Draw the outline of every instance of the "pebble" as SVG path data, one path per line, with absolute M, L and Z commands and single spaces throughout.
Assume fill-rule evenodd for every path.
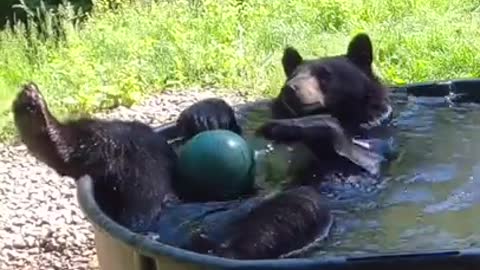
M 13 248 L 18 249 L 24 249 L 27 245 L 25 241 L 21 236 L 17 235 L 18 236 L 15 236 L 12 242 L 12 244 Z
M 92 227 L 80 209 L 76 197 L 75 183 L 73 179 L 60 176 L 54 171 L 31 156 L 23 144 L 11 145 L 0 145 L 0 270 L 50 270 L 54 269 L 85 270 L 98 270 Z M 175 120 L 181 110 L 199 100 L 210 97 L 221 96 L 231 105 L 245 102 L 246 98 L 235 95 L 227 96 L 211 90 L 192 89 L 189 93 L 168 91 L 154 96 L 131 108 L 120 107 L 111 111 L 97 114 L 100 118 L 113 118 L 125 120 L 138 120 L 154 126 Z M 47 101 L 53 98 L 46 96 Z

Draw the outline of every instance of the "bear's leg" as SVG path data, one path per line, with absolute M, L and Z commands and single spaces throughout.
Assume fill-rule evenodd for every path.
M 209 98 L 197 102 L 184 110 L 179 116 L 176 122 L 180 135 L 184 137 L 184 140 L 187 140 L 199 133 L 207 130 L 224 129 L 229 130 L 238 134 L 241 135 L 242 131 L 236 120 L 234 110 L 224 100 L 217 98 Z
M 270 120 L 261 126 L 257 131 L 258 134 L 272 140 L 284 143 L 303 142 L 310 146 L 315 145 L 326 146 L 317 150 L 321 151 L 327 151 L 331 148 L 339 155 L 344 157 L 372 174 L 378 174 L 383 157 L 372 151 L 364 144 L 354 141 L 352 137 L 347 134 L 337 119 L 329 115 L 314 115 L 299 118 L 281 119 Z
M 37 86 L 33 83 L 25 84 L 12 105 L 15 124 L 21 139 L 31 154 L 62 175 L 77 179 L 81 176 L 89 174 L 95 182 L 95 196 L 99 205 L 108 215 L 119 223 L 132 229 L 146 227 L 153 218 L 166 206 L 178 201 L 169 183 L 174 176 L 173 170 L 176 159 L 176 154 L 164 138 L 155 133 L 152 128 L 145 124 L 133 121 L 102 120 L 85 118 L 60 122 L 50 113 L 46 102 Z
M 45 163 L 62 176 L 75 174 L 67 163 L 68 156 L 72 149 L 68 145 L 62 137 L 62 126 L 50 112 L 47 104 L 36 84 L 32 82 L 24 85 L 13 102 L 12 107 L 14 122 L 21 140 L 27 147 L 30 153 L 38 159 Z
M 327 236 L 333 223 L 333 217 L 323 201 L 320 194 L 314 189 L 307 186 L 302 186 L 285 191 L 266 199 L 250 211 L 247 215 L 231 224 L 230 234 L 227 240 L 213 250 L 213 254 L 224 257 L 238 259 L 271 259 L 290 256 L 306 251 Z
M 153 232 L 160 242 L 201 253 L 236 259 L 273 259 L 281 257 L 291 257 L 305 254 L 327 236 L 333 223 L 333 218 L 326 200 L 311 186 L 303 186 L 291 188 L 274 195 L 260 196 L 238 201 L 181 204 L 167 209 L 157 218 L 148 231 Z

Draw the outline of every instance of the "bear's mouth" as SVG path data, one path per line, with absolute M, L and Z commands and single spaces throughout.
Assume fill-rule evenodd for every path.
M 313 114 L 319 114 L 328 113 L 328 110 L 321 104 L 317 102 L 311 103 L 305 103 L 297 102 L 294 104 L 290 104 L 292 103 L 286 101 L 284 96 L 282 96 L 281 101 L 281 102 L 286 109 L 294 116 L 299 116 Z
M 300 106 L 301 111 L 305 113 L 313 113 L 322 112 L 326 112 L 327 110 L 322 104 L 316 103 L 309 103 L 307 104 L 303 104 Z

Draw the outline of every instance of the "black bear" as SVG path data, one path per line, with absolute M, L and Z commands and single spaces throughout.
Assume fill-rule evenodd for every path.
M 374 73 L 372 68 L 373 58 L 373 50 L 371 41 L 368 35 L 361 32 L 352 38 L 345 54 L 306 60 L 292 47 L 287 47 L 282 58 L 283 69 L 286 76 L 286 80 L 279 94 L 272 103 L 272 115 L 278 120 L 272 120 L 259 129 L 258 133 L 269 139 L 282 142 L 301 142 L 308 146 L 317 157 L 312 163 L 312 170 L 307 173 L 316 175 L 319 179 L 334 178 L 346 178 L 366 172 L 365 177 L 372 177 L 378 174 L 383 160 L 393 151 L 392 141 L 384 140 L 390 136 L 388 128 L 379 132 L 381 138 L 372 138 L 371 127 L 377 127 L 389 120 L 392 112 L 389 102 L 388 91 L 381 81 Z M 329 136 L 336 141 L 325 140 L 322 135 L 321 130 L 328 132 L 343 132 L 345 136 Z M 336 128 L 327 130 L 318 128 L 319 123 L 327 124 Z M 311 179 L 300 176 L 302 182 Z M 346 137 L 350 138 L 347 142 L 339 139 Z
M 346 54 L 306 60 L 292 47 L 287 47 L 284 52 L 282 62 L 286 80 L 279 94 L 272 103 L 272 114 L 277 120 L 269 121 L 259 129 L 258 134 L 273 140 L 283 142 L 301 142 L 308 146 L 318 159 L 312 162 L 311 170 L 307 173 L 321 179 L 331 179 L 346 178 L 363 174 L 364 178 L 377 176 L 382 162 L 388 156 L 394 153 L 394 146 L 391 139 L 391 131 L 387 128 L 380 131 L 375 130 L 380 138 L 373 138 L 372 127 L 380 127 L 390 119 L 392 112 L 388 95 L 388 90 L 374 73 L 372 68 L 373 58 L 373 50 L 371 41 L 368 35 L 362 32 L 353 37 L 348 46 Z M 321 131 L 342 133 L 346 136 L 329 136 L 336 141 L 324 140 Z M 335 128 L 327 130 L 318 128 L 318 123 L 327 124 Z M 313 180 L 300 175 L 301 181 Z M 338 139 L 348 137 L 348 142 Z
M 286 81 L 279 94 L 275 100 L 272 107 L 273 113 L 276 118 L 288 118 L 327 113 L 338 119 L 344 127 L 355 128 L 360 124 L 381 118 L 389 109 L 388 93 L 386 88 L 372 70 L 373 56 L 373 50 L 371 41 L 368 35 L 363 32 L 353 37 L 348 46 L 346 54 L 305 60 L 294 47 L 287 47 L 282 58 L 283 69 L 286 76 Z
M 239 259 L 274 258 L 290 253 L 323 237 L 327 234 L 332 223 L 332 215 L 323 202 L 320 194 L 310 187 L 302 187 L 284 192 L 272 197 L 253 196 L 245 200 L 226 202 L 191 204 L 182 203 L 177 196 L 172 184 L 175 179 L 174 166 L 177 159 L 176 154 L 165 138 L 156 133 L 147 125 L 133 121 L 104 120 L 84 118 L 60 122 L 50 113 L 47 104 L 35 82 L 24 85 L 14 101 L 12 107 L 15 124 L 23 142 L 34 156 L 62 175 L 77 179 L 83 175 L 89 174 L 95 182 L 95 198 L 104 212 L 118 223 L 138 233 L 162 232 L 162 226 L 173 233 L 159 234 L 174 239 L 169 243 L 189 249 L 207 253 L 211 249 L 213 254 Z M 219 235 L 217 241 L 209 236 L 205 237 L 189 229 L 179 235 L 180 239 L 188 238 L 186 243 L 174 238 L 176 230 L 180 229 L 186 222 L 190 225 L 199 221 L 205 225 L 202 229 L 217 228 L 213 234 Z M 205 129 L 201 129 L 188 131 L 193 135 Z M 216 101 L 222 108 L 227 109 L 226 104 Z M 205 102 L 205 107 L 211 106 L 212 102 Z M 236 118 L 230 117 L 229 122 L 234 123 Z
M 31 83 L 25 85 L 13 104 L 15 123 L 22 139 L 32 154 L 61 174 L 76 178 L 88 173 L 95 181 L 95 195 L 102 209 L 117 222 L 137 232 L 159 232 L 160 241 L 200 252 L 238 259 L 261 259 L 285 257 L 298 252 L 326 235 L 332 223 L 332 216 L 315 185 L 288 188 L 273 197 L 252 196 L 241 201 L 188 204 L 188 198 L 178 198 L 174 188 L 176 153 L 163 137 L 155 133 L 149 126 L 133 121 L 86 119 L 73 120 L 61 123 L 48 111 L 48 107 L 36 85 Z M 349 125 L 374 119 L 383 109 L 383 97 L 376 90 L 381 89 L 381 85 L 375 81 L 368 66 L 371 62 L 371 45 L 367 35 L 359 35 L 352 40 L 347 55 L 303 62 L 300 57 L 292 65 L 291 49 L 287 50 L 283 65 L 288 69 L 290 89 L 285 89 L 277 100 L 294 113 L 284 118 L 268 121 L 257 132 L 270 139 L 285 142 L 297 141 L 309 144 L 318 156 L 342 157 L 369 171 L 375 171 L 379 156 L 361 144 L 355 143 L 350 134 Z M 242 133 L 231 107 L 220 99 L 212 99 L 199 102 L 183 112 L 176 124 L 183 138 L 189 138 L 201 131 L 220 128 Z M 354 102 L 342 97 L 342 93 L 358 102 L 349 109 L 337 108 Z M 346 170 L 345 163 L 336 167 L 339 171 Z M 276 104 L 273 110 L 279 110 L 282 105 Z M 320 93 L 315 98 L 314 89 Z M 304 69 L 311 70 L 302 74 Z
M 363 123 L 375 122 L 391 112 L 386 91 L 371 69 L 372 58 L 372 48 L 370 40 L 366 34 L 359 34 L 351 41 L 346 55 L 327 57 L 305 61 L 291 48 L 287 49 L 283 58 L 284 69 L 288 79 L 279 96 L 273 103 L 272 110 L 275 117 L 284 119 L 273 119 L 266 122 L 257 130 L 257 134 L 281 143 L 301 142 L 307 144 L 318 157 L 313 164 L 317 178 L 324 180 L 329 173 L 358 174 L 365 172 L 369 175 L 376 175 L 384 158 L 381 149 L 369 143 L 353 139 L 354 134 Z M 201 252 L 206 252 L 226 257 L 244 259 L 253 258 L 257 259 L 284 256 L 288 257 L 288 253 L 294 254 L 310 243 L 316 238 L 321 239 L 328 231 L 331 220 L 329 210 L 320 203 L 322 197 L 318 191 L 318 186 L 307 179 L 300 177 L 300 182 L 295 183 L 270 201 L 266 200 L 260 203 L 253 198 L 236 205 L 182 205 L 183 209 L 166 213 L 156 225 L 161 234 L 168 237 L 162 239 Z M 242 133 L 230 107 L 220 99 L 199 101 L 190 109 L 186 109 L 181 121 L 177 121 L 177 127 L 182 137 L 189 137 L 196 134 L 190 130 L 228 129 L 235 126 L 234 132 Z M 198 233 L 190 233 L 189 228 L 193 225 L 186 220 L 202 220 L 196 229 Z M 178 227 L 172 226 L 173 219 L 178 221 Z M 184 219 L 179 218 L 182 214 Z
M 348 46 L 346 54 L 319 58 L 305 61 L 293 47 L 285 48 L 282 63 L 287 79 L 279 94 L 272 103 L 271 109 L 274 119 L 268 121 L 258 129 L 257 134 L 277 142 L 286 143 L 302 142 L 309 147 L 318 159 L 311 162 L 316 178 L 338 177 L 338 171 L 345 177 L 367 173 L 371 176 L 377 175 L 384 157 L 374 152 L 381 152 L 386 156 L 392 147 L 384 138 L 390 135 L 388 131 L 382 133 L 383 139 L 371 140 L 368 133 L 371 127 L 375 127 L 389 120 L 392 111 L 389 101 L 387 89 L 372 70 L 373 52 L 371 41 L 367 34 L 361 33 L 353 37 Z M 235 127 L 232 131 L 242 134 L 235 120 L 231 108 L 219 98 L 214 100 L 201 101 L 194 105 L 196 110 L 188 109 L 184 112 L 183 121 L 177 121 L 180 130 L 200 130 Z M 299 176 L 303 181 L 309 178 Z M 230 116 L 232 123 L 226 121 Z M 190 136 L 191 132 L 184 136 Z

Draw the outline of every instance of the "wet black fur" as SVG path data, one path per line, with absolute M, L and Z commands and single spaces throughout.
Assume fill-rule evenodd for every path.
M 305 186 L 288 190 L 280 193 L 271 198 L 266 200 L 257 207 L 252 210 L 248 216 L 233 224 L 231 230 L 229 239 L 219 247 L 215 247 L 213 253 L 223 257 L 238 259 L 262 259 L 275 258 L 287 254 L 292 251 L 299 250 L 311 243 L 318 237 L 323 237 L 332 222 L 332 216 L 322 200 L 321 196 L 315 189 Z
M 188 140 L 196 134 L 203 131 L 218 129 L 226 129 L 241 135 L 242 132 L 240 127 L 236 121 L 234 111 L 224 100 L 217 98 L 208 98 L 195 103 L 181 112 L 177 120 L 176 125 L 179 132 L 184 138 L 184 140 Z
M 308 115 L 302 113 L 294 114 L 285 106 L 285 102 L 294 107 L 292 96 L 287 89 L 290 81 L 307 72 L 313 75 L 319 84 L 327 103 L 326 107 L 307 114 L 327 113 L 337 118 L 346 127 L 354 129 L 361 123 L 367 122 L 377 118 L 384 113 L 389 102 L 387 89 L 374 73 L 372 68 L 373 56 L 372 44 L 368 35 L 364 33 L 360 33 L 352 38 L 345 54 L 311 59 L 304 59 L 294 47 L 287 47 L 284 52 L 282 63 L 286 78 L 285 83 L 273 104 L 273 113 L 276 118 L 285 118 L 300 117 Z
M 132 228 L 144 228 L 170 200 L 176 200 L 171 188 L 170 182 L 173 177 L 173 167 L 176 161 L 176 155 L 165 139 L 157 134 L 147 125 L 133 121 L 104 120 L 83 118 L 78 120 L 72 120 L 61 123 L 51 115 L 46 104 L 37 87 L 33 82 L 24 86 L 13 103 L 14 120 L 21 139 L 32 154 L 62 175 L 72 177 L 76 179 L 85 174 L 89 174 L 95 181 L 95 198 L 103 198 L 98 201 L 102 210 L 122 225 Z

